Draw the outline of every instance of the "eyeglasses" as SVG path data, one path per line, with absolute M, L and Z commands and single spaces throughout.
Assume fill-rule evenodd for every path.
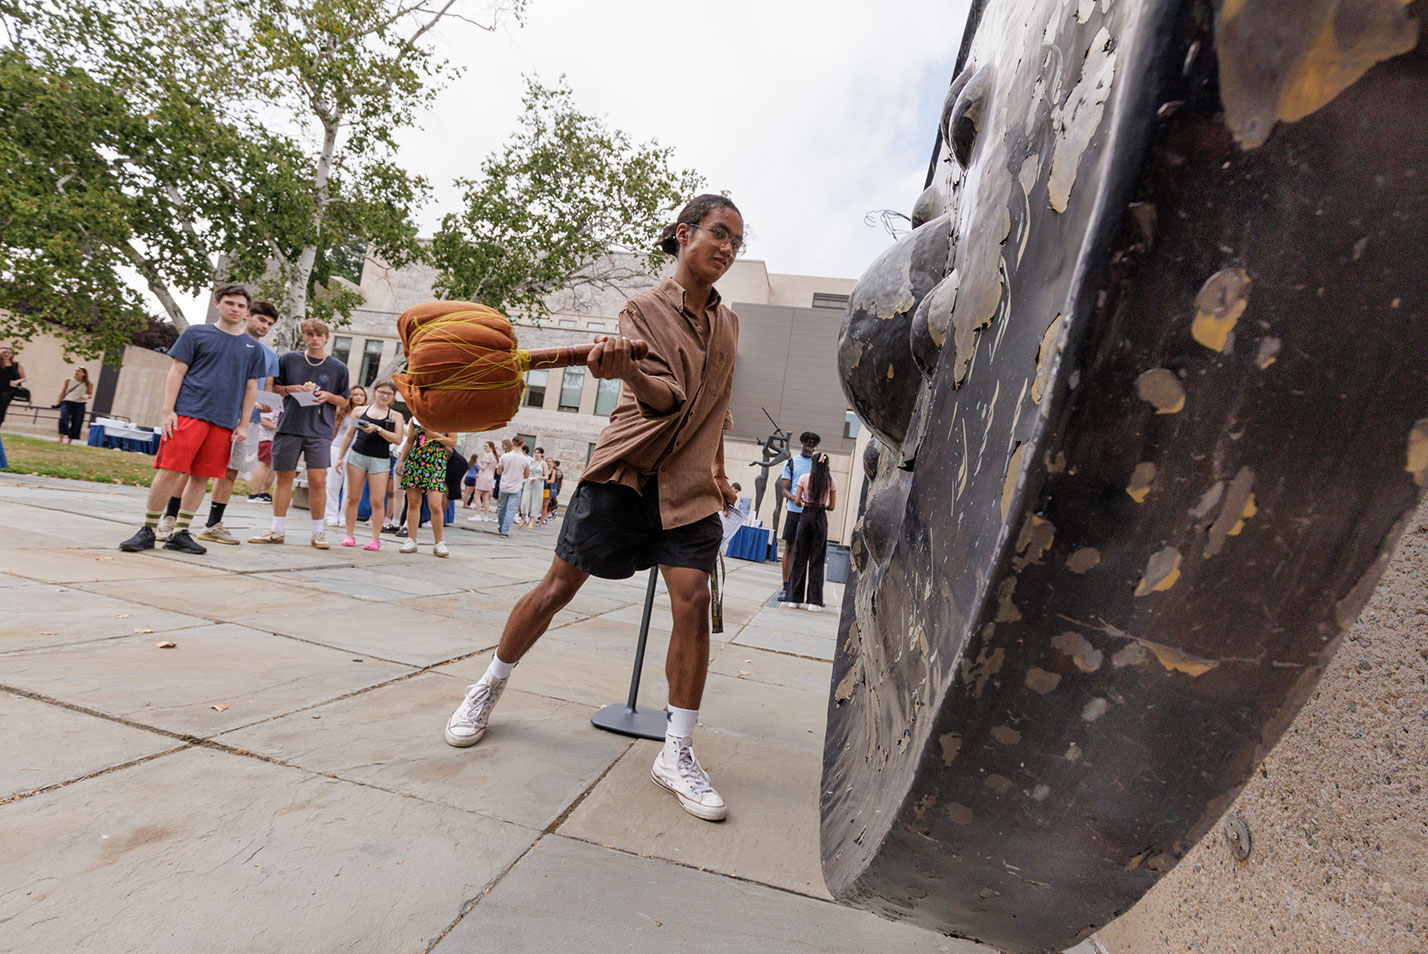
M 737 257 L 744 253 L 746 246 L 742 238 L 735 238 L 722 226 L 706 227 L 699 225 L 690 225 L 690 229 L 702 229 L 711 233 L 715 241 L 719 244 L 728 244 Z

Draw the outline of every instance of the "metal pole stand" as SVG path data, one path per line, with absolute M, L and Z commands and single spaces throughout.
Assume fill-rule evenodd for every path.
M 637 706 L 637 698 L 655 594 L 658 568 L 652 567 L 650 573 L 634 663 L 628 699 L 624 705 L 613 704 L 603 707 L 594 714 L 591 721 L 596 727 L 627 736 L 657 740 L 664 740 L 666 733 L 666 714 L 663 710 Z

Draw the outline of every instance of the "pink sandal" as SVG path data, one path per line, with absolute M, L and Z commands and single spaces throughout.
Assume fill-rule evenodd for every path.
M 367 551 L 377 551 L 381 549 L 381 544 L 380 540 L 371 540 L 362 548 Z
M 340 545 L 344 547 L 353 547 L 356 543 L 355 538 L 351 536 L 347 536 L 342 540 Z

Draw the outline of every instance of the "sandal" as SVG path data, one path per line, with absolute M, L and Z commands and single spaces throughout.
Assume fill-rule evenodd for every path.
M 341 541 L 340 545 L 344 547 L 354 547 L 356 543 L 354 536 L 347 536 Z
M 375 539 L 368 542 L 363 548 L 365 551 L 377 551 L 381 549 L 381 544 L 380 540 Z

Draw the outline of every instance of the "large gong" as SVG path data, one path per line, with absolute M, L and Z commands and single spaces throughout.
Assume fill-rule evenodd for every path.
M 1382 571 L 1428 477 L 1428 69 L 1421 29 L 1426 3 L 1395 0 L 991 0 L 975 19 L 942 115 L 943 162 L 915 209 L 916 229 L 867 270 L 850 305 L 839 358 L 850 401 L 877 436 L 864 460 L 872 479 L 853 547 L 855 582 L 845 594 L 830 702 L 821 799 L 823 870 L 837 899 L 1014 952 L 1061 951 L 1128 908 L 1214 824 L 1303 703 Z

